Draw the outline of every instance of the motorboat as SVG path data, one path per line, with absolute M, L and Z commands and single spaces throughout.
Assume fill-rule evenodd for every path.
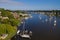
M 26 38 L 31 39 L 31 38 L 29 34 L 21 34 L 19 35 L 23 38 Z
M 25 19 L 29 19 L 29 17 L 25 17 Z

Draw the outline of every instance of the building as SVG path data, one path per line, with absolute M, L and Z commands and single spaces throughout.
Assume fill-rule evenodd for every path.
M 19 18 L 19 14 L 15 12 L 11 12 L 12 15 L 13 13 L 14 18 L 17 19 Z
M 4 35 L 0 35 L 0 39 L 4 39 L 9 35 L 7 34 L 2 34 Z
M 0 17 L 1 15 L 1 10 L 0 12 Z
M 3 17 L 1 16 L 0 16 L 1 19 Z
M 28 16 L 28 14 L 21 14 L 23 13 L 19 14 L 19 15 L 25 17 L 23 16 Z
M 10 19 L 7 17 L 2 17 L 2 20 L 6 19 Z

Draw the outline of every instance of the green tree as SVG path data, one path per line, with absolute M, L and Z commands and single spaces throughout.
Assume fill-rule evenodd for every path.
M 0 24 L 0 34 L 6 34 L 6 25 L 2 24 Z
M 15 19 L 10 19 L 10 22 L 12 26 L 18 26 L 19 22 L 19 20 Z
M 1 21 L 1 23 L 6 24 L 10 24 L 9 19 L 5 19 Z
M 13 15 L 14 14 L 12 14 L 8 11 L 1 9 L 3 10 L 0 10 L 2 13 L 1 15 L 5 17 L 6 17 L 6 16 L 10 18 L 14 18 Z

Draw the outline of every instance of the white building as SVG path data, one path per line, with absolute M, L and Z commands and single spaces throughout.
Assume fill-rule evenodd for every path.
M 10 19 L 7 17 L 2 17 L 2 21 L 4 19 Z
M 0 10 L 0 14 L 1 16 L 1 12 Z

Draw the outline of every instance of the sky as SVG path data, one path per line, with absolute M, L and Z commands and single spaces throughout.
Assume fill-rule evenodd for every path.
M 3 8 L 13 10 L 60 10 L 60 0 L 0 0 L 0 8 Z

